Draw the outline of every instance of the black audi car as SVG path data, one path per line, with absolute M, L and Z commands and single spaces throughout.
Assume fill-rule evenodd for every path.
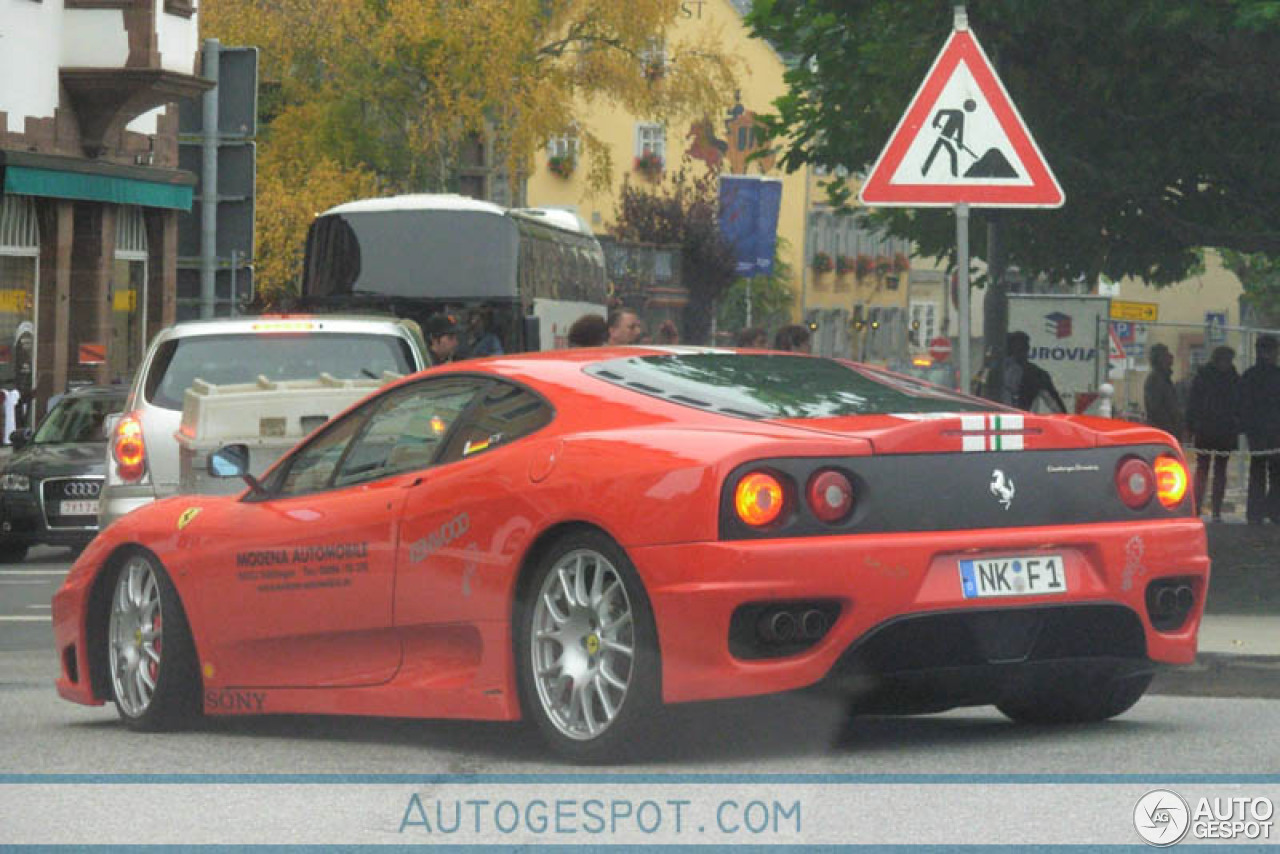
M 39 544 L 82 547 L 97 534 L 98 499 L 103 480 L 107 441 L 103 427 L 106 416 L 123 410 L 127 393 L 125 386 L 97 386 L 75 389 L 62 397 L 35 430 L 13 435 L 13 455 L 0 466 L 0 562 L 21 561 L 30 546 Z

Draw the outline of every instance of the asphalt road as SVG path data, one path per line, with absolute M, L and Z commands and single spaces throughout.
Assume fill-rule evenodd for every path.
M 505 790 L 516 800 L 609 795 L 635 801 L 640 783 L 619 782 L 618 772 L 658 781 L 644 796 L 692 797 L 691 814 L 719 818 L 703 800 L 738 791 L 751 798 L 782 797 L 785 813 L 796 800 L 804 803 L 805 831 L 711 837 L 672 834 L 669 813 L 658 837 L 632 828 L 615 836 L 559 839 L 577 843 L 630 841 L 751 842 L 841 841 L 988 842 L 1135 842 L 1132 811 L 1142 793 L 1170 778 L 1190 798 L 1188 788 L 1244 780 L 1250 788 L 1222 789 L 1226 794 L 1276 792 L 1280 727 L 1276 700 L 1150 695 L 1123 717 L 1099 725 L 1047 728 L 1014 725 L 992 709 L 967 709 L 931 716 L 847 718 L 840 704 L 803 695 L 681 706 L 667 712 L 663 739 L 652 745 L 647 762 L 590 778 L 601 769 L 570 768 L 548 754 L 534 733 L 520 724 L 293 716 L 207 720 L 180 734 L 146 735 L 125 730 L 112 707 L 82 707 L 57 698 L 47 605 L 72 556 L 66 550 L 37 549 L 23 566 L 0 566 L 0 689 L 0 844 L 11 842 L 401 842 L 549 842 L 545 834 L 508 835 L 493 829 L 464 838 L 423 835 L 413 797 L 447 799 Z M 841 820 L 874 814 L 882 818 L 864 823 L 867 835 L 890 827 L 897 836 L 849 836 Z M 1044 824 L 1045 813 L 1080 816 L 1078 820 Z M 937 822 L 900 821 L 897 815 L 937 815 Z M 832 775 L 829 788 L 814 785 L 812 775 Z M 83 816 L 77 825 L 58 818 Z M 134 809 L 143 793 L 148 807 Z
M 52 656 L 53 638 L 50 622 L 50 601 L 74 559 L 74 553 L 68 549 L 41 546 L 31 549 L 25 562 L 13 564 L 0 564 L 0 652 L 22 650 L 47 650 Z

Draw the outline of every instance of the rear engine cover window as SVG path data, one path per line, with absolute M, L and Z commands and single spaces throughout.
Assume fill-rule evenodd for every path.
M 184 392 L 196 378 L 215 385 L 255 382 L 260 375 L 274 381 L 316 378 L 323 372 L 340 379 L 377 378 L 387 371 L 406 375 L 414 370 L 408 343 L 397 336 L 372 334 L 313 332 L 305 334 L 252 333 L 229 335 L 202 335 L 173 339 L 162 345 L 150 366 L 144 389 L 146 400 L 157 407 L 182 410 Z
M 828 359 L 778 355 L 741 355 L 725 353 L 700 353 L 624 358 L 587 366 L 587 374 L 643 394 L 659 397 L 670 402 L 732 416 L 756 419 L 817 418 L 894 413 L 984 411 L 992 406 L 911 379 Z

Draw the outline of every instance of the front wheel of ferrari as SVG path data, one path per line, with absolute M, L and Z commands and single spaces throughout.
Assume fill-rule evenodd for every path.
M 1153 678 L 1150 672 L 1121 672 L 1108 665 L 1082 665 L 1039 677 L 1016 696 L 997 704 L 997 708 L 1008 717 L 1018 722 L 1038 724 L 1062 724 L 1097 722 L 1120 715 L 1134 706 L 1147 690 Z
M 199 684 L 194 647 L 184 613 L 175 588 L 159 562 L 144 553 L 136 552 L 125 558 L 113 582 L 107 625 L 108 664 L 113 698 L 121 717 L 130 728 L 142 731 L 173 729 L 197 713 Z
M 543 555 L 517 609 L 516 651 L 523 708 L 552 747 L 566 757 L 579 762 L 615 761 L 643 751 L 660 699 L 660 669 L 656 631 L 646 593 L 629 558 L 613 541 L 599 532 L 580 532 L 561 538 Z

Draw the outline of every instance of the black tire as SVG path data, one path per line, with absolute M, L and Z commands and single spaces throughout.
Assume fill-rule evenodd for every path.
M 620 761 L 650 752 L 650 735 L 655 729 L 661 702 L 659 650 L 651 606 L 635 568 L 623 550 L 602 532 L 585 529 L 560 536 L 542 555 L 523 589 L 514 614 L 514 645 L 520 697 L 525 718 L 532 721 L 551 748 L 571 761 L 591 764 Z M 571 608 L 572 602 L 558 602 L 575 622 L 587 619 L 586 636 L 572 646 L 587 674 L 580 680 L 561 671 L 557 679 L 544 674 L 541 690 L 534 671 L 537 658 L 548 659 L 558 648 L 560 661 L 564 661 L 565 643 L 544 635 L 536 649 L 534 643 L 535 621 L 552 619 L 550 605 L 540 605 L 545 584 L 557 584 L 551 577 L 563 564 L 571 564 L 578 557 L 583 558 L 578 571 L 593 580 L 603 572 L 601 586 L 606 593 L 596 605 Z M 630 661 L 620 699 L 614 682 L 597 675 L 591 687 L 583 688 L 585 710 L 574 701 L 579 685 L 587 685 L 602 669 L 617 680 L 623 661 Z M 606 700 L 618 702 L 600 732 L 570 734 L 576 717 L 581 716 L 584 728 L 608 715 Z M 576 715 L 568 719 L 552 710 L 557 693 L 563 698 L 566 688 Z M 621 599 L 611 580 L 615 577 L 621 583 L 630 620 L 622 619 Z M 556 634 L 566 631 L 567 621 L 556 626 Z M 630 646 L 631 656 L 623 655 L 618 648 Z
M 0 543 L 0 563 L 17 563 L 23 561 L 28 553 L 29 546 L 24 544 L 6 543 Z
M 161 563 L 148 553 L 136 551 L 124 556 L 109 581 L 103 623 L 109 686 L 120 717 L 133 730 L 147 732 L 174 730 L 187 724 L 200 715 L 200 680 L 195 649 L 184 610 L 177 592 Z M 154 578 L 154 596 L 146 582 L 139 582 L 139 598 L 149 605 L 132 609 L 126 607 L 128 579 L 134 572 Z M 155 631 L 157 615 L 159 619 L 159 633 L 149 636 L 156 659 L 150 660 L 146 653 L 148 633 Z M 153 685 L 146 697 L 138 671 L 144 669 Z M 145 615 L 153 598 L 159 604 L 148 623 Z
M 1134 706 L 1147 690 L 1154 676 L 1151 672 L 1122 672 L 1111 666 L 1083 664 L 1048 676 L 1038 677 L 1015 697 L 997 704 L 997 708 L 1008 717 L 1019 722 L 1035 724 L 1064 724 L 1097 722 L 1120 715 Z

